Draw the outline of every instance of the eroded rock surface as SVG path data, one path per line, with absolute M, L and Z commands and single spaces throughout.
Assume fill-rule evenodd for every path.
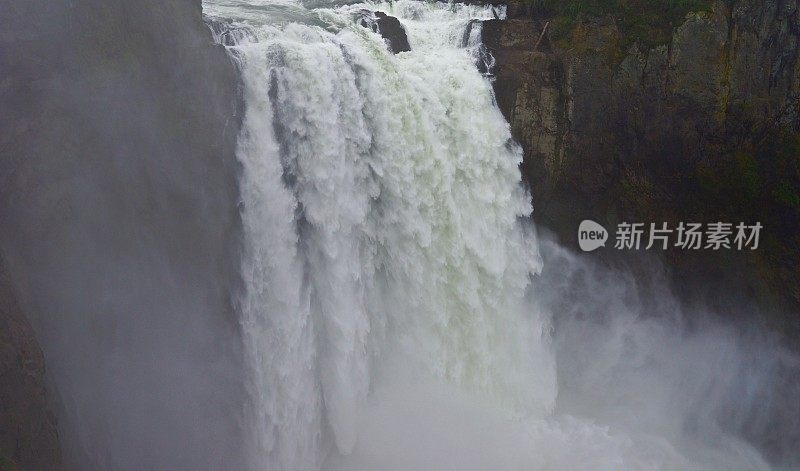
M 705 280 L 695 285 L 739 287 L 736 292 L 756 297 L 778 311 L 800 312 L 800 146 L 798 38 L 800 34 L 800 13 L 797 0 L 759 0 L 715 3 L 710 11 L 692 13 L 674 30 L 670 43 L 648 47 L 626 41 L 614 18 L 581 16 L 567 36 L 557 37 L 551 27 L 541 35 L 551 18 L 539 16 L 528 6 L 512 3 L 507 21 L 490 20 L 484 23 L 484 40 L 496 58 L 496 98 L 525 152 L 523 172 L 533 191 L 536 220 L 557 233 L 565 242 L 576 247 L 576 228 L 582 219 L 593 219 L 614 227 L 618 222 L 741 221 L 766 225 L 764 242 L 757 252 L 720 254 L 668 252 L 661 256 L 681 275 L 692 274 Z M 793 329 L 800 327 L 800 315 L 781 318 Z

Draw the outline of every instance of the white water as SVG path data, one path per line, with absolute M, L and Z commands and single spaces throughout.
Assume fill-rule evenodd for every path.
M 260 470 L 314 470 L 721 469 L 763 469 L 767 466 L 750 446 L 726 439 L 707 445 L 685 444 L 678 424 L 669 424 L 661 411 L 650 428 L 581 408 L 592 401 L 577 400 L 570 410 L 557 409 L 558 384 L 549 313 L 552 307 L 531 293 L 531 278 L 542 269 L 536 242 L 526 222 L 532 210 L 517 169 L 522 156 L 493 100 L 490 81 L 475 66 L 481 58 L 478 27 L 464 38 L 470 19 L 492 17 L 491 9 L 411 1 L 311 9 L 291 1 L 206 1 L 206 15 L 231 21 L 234 31 L 222 37 L 241 68 L 246 109 L 237 154 L 242 166 L 241 185 L 244 232 L 242 323 L 248 357 L 250 405 L 244 413 L 251 467 Z M 413 51 L 393 56 L 379 35 L 357 24 L 361 8 L 382 10 L 403 20 Z M 581 397 L 592 397 L 592 383 L 578 381 Z M 603 412 L 620 406 L 604 404 Z

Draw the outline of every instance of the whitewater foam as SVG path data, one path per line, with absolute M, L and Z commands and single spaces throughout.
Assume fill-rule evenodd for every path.
M 241 188 L 245 246 L 241 270 L 246 290 L 239 301 L 250 373 L 247 382 L 251 400 L 246 411 L 251 468 L 292 470 L 453 469 L 766 469 L 763 459 L 743 441 L 704 446 L 704 453 L 686 454 L 686 442 L 673 436 L 680 423 L 660 434 L 659 426 L 670 421 L 662 411 L 652 427 L 626 428 L 623 423 L 581 408 L 593 400 L 575 400 L 571 407 L 558 407 L 558 384 L 572 385 L 567 377 L 557 381 L 555 356 L 567 338 L 580 341 L 581 324 L 552 342 L 551 303 L 541 302 L 531 290 L 531 279 L 543 268 L 530 221 L 531 201 L 520 180 L 521 153 L 493 99 L 489 73 L 493 61 L 480 44 L 480 20 L 505 15 L 502 8 L 411 1 L 342 5 L 268 1 L 206 1 L 205 13 L 221 22 L 214 29 L 219 41 L 227 45 L 242 74 L 245 112 L 237 153 L 242 166 Z M 412 51 L 393 55 L 379 34 L 357 24 L 362 9 L 379 10 L 402 19 Z M 603 360 L 617 364 L 625 341 L 612 330 L 598 348 L 594 375 L 604 374 Z M 581 396 L 613 402 L 622 396 L 585 391 L 592 372 L 577 380 Z M 604 412 L 625 405 L 605 403 Z

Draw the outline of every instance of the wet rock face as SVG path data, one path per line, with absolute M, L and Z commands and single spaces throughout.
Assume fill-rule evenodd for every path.
M 381 35 L 387 43 L 391 51 L 396 54 L 402 52 L 410 51 L 411 49 L 405 29 L 399 20 L 395 17 L 387 15 L 381 11 L 371 12 L 365 10 L 362 15 L 361 25 L 371 29 Z
M 34 337 L 33 332 L 18 303 L 1 258 L 0 259 L 0 469 L 4 469 L 3 464 L 12 464 L 20 469 L 48 471 L 60 469 L 61 457 L 55 418 L 51 413 L 47 401 L 44 379 L 45 368 L 42 353 Z
M 669 55 L 669 70 L 660 72 L 667 80 L 668 86 L 676 95 L 690 100 L 707 113 L 713 109 L 719 97 L 726 92 L 724 80 L 725 70 L 728 63 L 725 57 L 729 31 L 727 11 L 723 8 L 718 8 L 711 12 L 690 14 L 686 22 L 676 29 L 673 37 L 672 48 Z
M 499 104 L 525 152 L 523 171 L 533 193 L 536 220 L 557 233 L 566 244 L 575 245 L 575 230 L 582 219 L 601 220 L 612 226 L 626 219 L 647 222 L 698 220 L 762 221 L 771 229 L 773 243 L 754 254 L 736 254 L 728 260 L 719 255 L 666 253 L 663 257 L 677 271 L 701 273 L 706 279 L 737 286 L 780 310 L 798 312 L 800 300 L 800 253 L 796 249 L 800 232 L 800 147 L 795 145 L 799 126 L 800 61 L 798 50 L 800 8 L 795 0 L 760 0 L 716 3 L 711 11 L 692 13 L 674 31 L 670 43 L 650 48 L 626 43 L 613 18 L 581 17 L 567 37 L 553 37 L 552 28 L 542 35 L 549 18 L 536 16 L 523 6 L 509 5 L 509 20 L 484 22 L 483 38 L 496 59 L 494 87 Z M 800 329 L 800 316 L 787 322 Z

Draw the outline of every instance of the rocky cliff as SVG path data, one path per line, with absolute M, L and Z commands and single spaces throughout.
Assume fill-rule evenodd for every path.
M 31 328 L 18 303 L 3 263 L 0 258 L 0 470 L 12 470 L 17 466 L 26 470 L 55 470 L 60 468 L 61 456 L 55 419 L 47 402 L 44 374 L 44 360 Z
M 228 296 L 235 288 L 238 220 L 234 149 L 237 131 L 237 75 L 224 50 L 214 44 L 202 18 L 201 0 L 79 0 L 61 3 L 47 0 L 2 0 L 0 7 L 0 206 L 0 259 L 5 261 L 0 279 L 0 452 L 23 469 L 57 469 L 58 445 L 44 400 L 42 355 L 20 310 L 30 319 L 47 363 L 50 402 L 58 418 L 66 467 L 84 469 L 175 469 L 198 468 L 240 469 L 235 419 L 241 392 L 223 379 L 237 375 L 236 328 Z
M 660 31 L 639 28 L 634 36 L 619 16 L 580 14 L 569 23 L 528 3 L 510 3 L 508 20 L 491 20 L 484 25 L 484 40 L 497 58 L 495 88 L 498 101 L 524 151 L 523 172 L 533 191 L 536 219 L 575 247 L 578 222 L 591 218 L 613 228 L 619 222 L 717 222 L 759 221 L 765 225 L 761 249 L 751 253 L 666 252 L 661 255 L 675 273 L 680 286 L 694 291 L 702 286 L 712 298 L 722 296 L 720 289 L 758 299 L 767 310 L 800 312 L 800 281 L 800 69 L 798 41 L 800 34 L 800 9 L 796 0 L 748 0 L 729 3 L 717 2 L 705 10 L 687 14 L 659 44 Z M 798 329 L 800 315 L 781 316 L 782 327 Z

